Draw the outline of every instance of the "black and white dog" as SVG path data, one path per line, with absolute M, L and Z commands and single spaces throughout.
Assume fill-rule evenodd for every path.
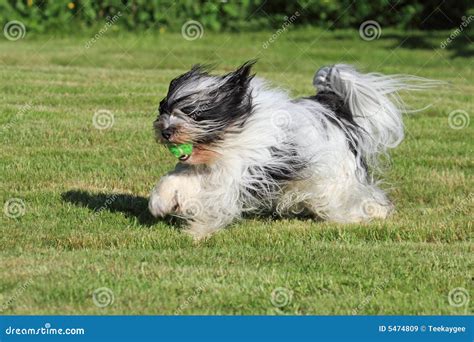
M 185 218 L 189 223 L 188 232 L 196 238 L 202 238 L 229 224 L 246 212 L 262 213 L 268 210 L 281 215 L 305 212 L 320 218 L 337 222 L 358 222 L 378 218 L 386 218 L 392 210 L 393 206 L 384 191 L 380 189 L 374 176 L 379 156 L 400 143 L 404 136 L 402 114 L 405 110 L 397 92 L 404 89 L 413 90 L 426 88 L 425 80 L 416 77 L 399 75 L 386 76 L 374 73 L 364 74 L 347 65 L 336 65 L 322 68 L 316 73 L 313 83 L 318 91 L 316 95 L 292 100 L 286 91 L 270 87 L 267 82 L 250 73 L 254 60 L 244 64 L 236 70 L 222 76 L 212 75 L 206 67 L 197 66 L 172 81 L 167 95 L 160 103 L 158 118 L 154 123 L 157 138 L 164 143 L 187 143 L 193 145 L 192 153 L 181 157 L 175 169 L 163 177 L 153 190 L 149 202 L 149 209 L 154 216 L 174 215 Z

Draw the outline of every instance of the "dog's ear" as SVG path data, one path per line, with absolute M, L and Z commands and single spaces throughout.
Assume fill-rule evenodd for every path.
M 254 59 L 246 62 L 235 71 L 233 73 L 241 79 L 246 79 L 250 77 L 250 74 L 252 68 L 255 63 L 256 65 L 257 60 L 255 59 Z M 251 76 L 252 78 L 253 76 L 253 75 Z
M 250 60 L 246 62 L 234 71 L 226 75 L 226 78 L 228 78 L 227 82 L 233 86 L 233 88 L 246 88 L 249 83 L 256 74 L 250 75 L 252 67 L 258 60 L 254 60 Z

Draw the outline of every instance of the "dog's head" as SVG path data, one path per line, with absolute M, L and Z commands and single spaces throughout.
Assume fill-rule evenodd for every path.
M 171 81 L 167 95 L 159 104 L 159 115 L 154 123 L 156 138 L 163 143 L 182 144 L 187 143 L 194 144 L 193 152 L 189 155 L 181 156 L 180 161 L 192 164 L 208 164 L 220 156 L 215 151 L 217 146 L 224 138 L 226 134 L 238 132 L 252 111 L 252 101 L 251 92 L 249 88 L 250 82 L 254 76 L 250 74 L 254 61 L 248 61 L 234 71 L 222 76 L 211 75 L 208 68 L 201 66 L 195 66 L 189 71 Z

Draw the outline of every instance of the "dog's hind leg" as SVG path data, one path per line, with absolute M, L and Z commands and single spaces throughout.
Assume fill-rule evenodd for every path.
M 330 179 L 322 180 L 320 179 L 314 187 L 314 191 L 305 203 L 306 208 L 318 216 L 326 220 L 331 221 L 345 223 L 351 223 L 367 221 L 374 219 L 384 219 L 393 211 L 393 206 L 384 192 L 375 185 L 361 183 L 348 181 L 348 182 L 335 181 Z
M 382 219 L 386 218 L 394 208 L 384 192 L 375 184 L 369 182 L 365 176 L 357 173 L 353 160 L 350 157 L 337 160 L 331 160 L 327 165 L 313 165 L 314 171 L 311 177 L 291 183 L 287 190 L 299 195 L 294 198 L 300 198 L 304 207 L 315 215 L 326 220 L 337 222 L 346 223 L 366 221 L 377 218 Z

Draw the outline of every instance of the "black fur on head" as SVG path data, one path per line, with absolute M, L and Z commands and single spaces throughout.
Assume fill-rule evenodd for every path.
M 234 71 L 222 76 L 211 75 L 208 67 L 199 65 L 194 67 L 189 71 L 171 81 L 167 95 L 160 103 L 159 110 L 160 116 L 178 113 L 185 116 L 189 125 L 205 127 L 207 134 L 194 139 L 194 143 L 208 143 L 220 138 L 221 134 L 224 130 L 241 127 L 252 111 L 252 99 L 249 84 L 255 75 L 251 75 L 251 68 L 256 63 L 255 59 L 245 63 Z

